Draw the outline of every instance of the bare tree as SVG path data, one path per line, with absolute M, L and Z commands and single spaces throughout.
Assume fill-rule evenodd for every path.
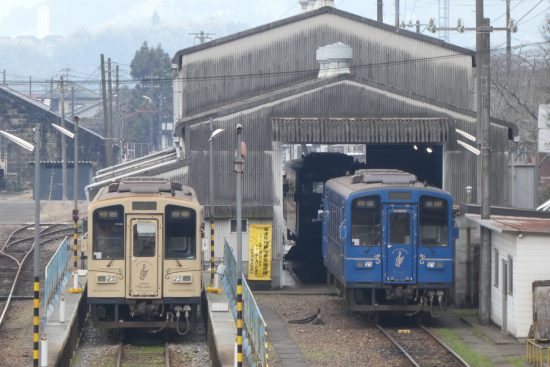
M 493 116 L 515 123 L 519 127 L 520 139 L 520 151 L 527 153 L 532 153 L 536 151 L 537 120 L 539 104 L 550 104 L 550 48 L 545 43 L 538 46 L 517 48 L 512 56 L 512 69 L 509 75 L 506 69 L 506 54 L 499 54 L 492 56 L 492 73 L 491 77 L 492 91 L 491 112 Z M 550 32 L 545 35 L 550 38 Z

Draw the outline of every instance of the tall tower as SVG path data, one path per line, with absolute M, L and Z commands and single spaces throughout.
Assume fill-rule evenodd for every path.
M 445 28 L 449 28 L 449 0 L 439 0 L 438 13 L 438 27 Z M 449 30 L 439 31 L 439 38 L 445 41 L 445 42 L 449 42 Z

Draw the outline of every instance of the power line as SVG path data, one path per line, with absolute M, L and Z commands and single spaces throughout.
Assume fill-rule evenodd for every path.
M 525 21 L 527 23 L 541 15 L 546 12 L 550 10 L 550 7 L 549 7 L 545 9 L 539 13 Z
M 168 78 L 154 78 L 132 79 L 120 80 L 120 84 L 131 84 L 142 83 L 146 84 L 171 83 L 174 81 L 205 81 L 214 80 L 237 79 L 259 78 L 266 77 L 280 77 L 305 74 L 318 72 L 318 68 L 313 69 L 293 70 L 288 71 L 244 74 L 224 74 L 207 76 Z M 419 64 L 429 62 L 436 62 L 442 60 L 460 57 L 470 56 L 470 54 L 459 52 L 445 55 L 429 57 L 390 61 L 350 66 L 350 69 L 379 68 L 381 67 L 396 66 L 410 64 Z M 550 44 L 549 40 L 527 44 L 512 46 L 512 48 L 523 48 L 532 46 Z M 28 80 L 7 81 L 7 85 L 28 85 Z M 480 51 L 484 52 L 496 53 L 507 49 L 505 47 L 499 47 Z M 49 83 L 49 81 L 37 81 L 36 84 L 44 84 Z M 99 83 L 99 80 L 93 80 L 91 81 L 86 81 L 86 83 Z M 84 83 L 84 81 L 73 80 L 74 83 Z
M 523 19 L 537 7 L 545 0 L 541 0 L 534 6 L 525 14 L 519 19 L 518 20 L 516 23 L 519 24 L 521 21 Z

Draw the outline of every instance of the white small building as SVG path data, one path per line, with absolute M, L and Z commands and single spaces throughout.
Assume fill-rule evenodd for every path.
M 550 280 L 550 218 L 538 218 L 530 216 L 516 216 L 492 215 L 490 220 L 481 220 L 478 214 L 465 214 L 468 219 L 482 226 L 491 230 L 491 299 L 490 316 L 492 321 L 506 332 L 518 338 L 526 338 L 533 321 L 533 281 Z

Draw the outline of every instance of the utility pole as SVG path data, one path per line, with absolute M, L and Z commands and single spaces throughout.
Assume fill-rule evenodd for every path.
M 120 144 L 121 137 L 120 118 L 120 106 L 119 102 L 120 102 L 119 96 L 120 92 L 119 77 L 119 65 L 116 65 L 115 68 L 115 134 L 114 134 L 116 139 L 119 143 Z M 122 147 L 120 147 L 120 152 L 122 152 Z
M 32 98 L 32 78 L 33 77 L 29 76 L 29 98 L 33 99 Z
M 109 135 L 110 130 L 108 114 L 107 96 L 105 76 L 105 68 L 104 55 L 102 54 L 100 55 L 101 65 L 101 77 L 103 108 L 104 122 L 105 152 L 105 156 L 106 166 L 112 165 L 112 151 L 111 146 L 112 142 Z
M 112 59 L 108 58 L 107 65 L 108 78 L 107 83 L 108 103 L 108 107 L 109 129 L 110 127 L 109 133 L 109 137 L 111 140 L 111 148 L 112 152 L 111 155 L 112 159 L 111 164 L 115 164 L 114 149 L 115 144 L 114 135 L 113 113 L 112 86 L 112 67 L 111 60 Z
M 198 33 L 190 33 L 188 34 L 194 36 L 194 40 L 199 40 L 199 44 L 202 44 L 208 41 L 211 41 L 212 39 L 211 35 L 212 36 L 216 34 L 214 33 L 206 33 L 203 31 L 202 31 Z
M 490 86 L 490 80 L 491 76 L 490 71 L 490 49 L 491 45 L 490 36 L 490 22 L 488 18 L 484 18 L 483 23 L 478 26 L 478 33 L 481 32 L 481 45 L 476 45 L 476 50 L 484 58 L 480 61 L 481 67 L 481 179 L 481 219 L 487 220 L 491 218 L 491 116 L 490 107 L 491 103 Z M 481 226 L 481 265 L 480 274 L 481 282 L 479 298 L 479 318 L 481 323 L 487 325 L 490 321 L 491 315 L 491 231 L 484 226 Z
M 68 200 L 67 185 L 67 165 L 66 142 L 65 134 L 61 134 L 62 152 L 62 200 L 64 201 Z M 60 126 L 65 128 L 65 121 L 64 98 L 64 80 L 62 74 L 60 77 L 60 85 L 61 121 Z
M 495 28 L 490 25 L 490 20 L 484 17 L 483 0 L 476 0 L 476 28 L 464 28 L 461 20 L 459 20 L 456 30 L 460 32 L 467 30 L 476 30 L 476 135 L 481 138 L 481 150 L 477 153 L 481 155 L 481 160 L 478 160 L 478 175 L 477 190 L 478 194 L 477 201 L 480 202 L 482 220 L 490 220 L 491 202 L 490 192 L 491 184 L 490 180 L 491 174 L 491 155 L 490 112 L 490 33 L 496 30 L 509 30 L 516 33 L 517 28 L 511 19 L 506 28 Z M 481 226 L 480 274 L 479 317 L 481 323 L 486 325 L 490 322 L 491 288 L 491 231 L 485 227 Z M 455 30 L 450 28 L 437 28 L 431 18 L 428 30 L 434 33 L 438 30 Z
M 506 31 L 506 57 L 507 75 L 510 76 L 511 72 L 511 31 L 510 26 Z M 511 19 L 510 0 L 505 0 L 506 2 L 506 23 L 508 27 L 511 24 Z
M 377 21 L 381 23 L 383 22 L 383 0 L 377 0 Z
M 4 68 L 3 73 L 3 85 L 6 85 L 6 71 Z
M 395 2 L 395 27 L 398 28 L 400 27 L 399 10 L 400 12 L 400 4 L 399 0 L 394 0 Z
M 53 88 L 54 83 L 53 81 L 53 77 L 51 77 L 50 82 L 50 111 L 53 111 L 53 101 L 54 97 Z

